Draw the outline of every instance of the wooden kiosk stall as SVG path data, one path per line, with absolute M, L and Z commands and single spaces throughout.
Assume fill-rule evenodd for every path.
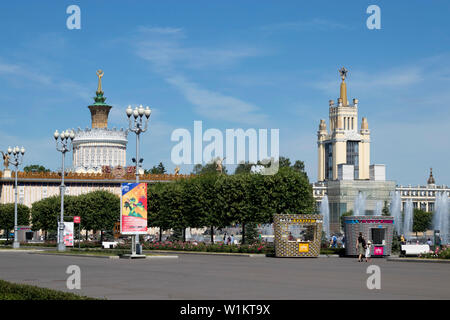
M 274 231 L 275 253 L 275 257 L 318 257 L 320 253 L 320 249 L 322 230 L 322 215 L 294 214 L 276 214 L 274 217 Z

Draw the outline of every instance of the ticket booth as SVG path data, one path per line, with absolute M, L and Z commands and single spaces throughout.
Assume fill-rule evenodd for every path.
M 394 218 L 389 216 L 348 216 L 344 218 L 345 246 L 345 251 L 347 256 L 357 256 L 358 252 L 356 245 L 359 234 L 361 232 L 367 243 L 370 240 L 372 244 L 371 251 L 371 255 L 375 257 L 382 257 L 391 255 L 394 226 Z
M 275 254 L 276 257 L 318 257 L 320 253 L 320 248 L 322 229 L 322 215 L 293 214 L 289 215 L 276 214 L 274 217 L 274 232 Z

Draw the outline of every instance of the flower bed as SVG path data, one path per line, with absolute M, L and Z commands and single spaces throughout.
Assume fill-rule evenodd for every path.
M 450 259 L 450 247 L 443 247 L 441 250 L 438 246 L 435 250 L 428 253 L 419 255 L 419 258 L 434 259 Z
M 265 243 L 243 244 L 234 245 L 227 245 L 222 243 L 214 244 L 209 244 L 201 242 L 195 242 L 168 241 L 164 242 L 147 242 L 143 243 L 143 250 L 161 250 L 184 251 L 206 252 L 231 253 L 236 253 L 269 254 L 273 252 L 273 246 L 268 245 Z M 125 248 L 125 246 L 121 245 L 120 248 Z

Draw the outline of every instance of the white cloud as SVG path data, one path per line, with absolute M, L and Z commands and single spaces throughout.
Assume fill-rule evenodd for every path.
M 260 55 L 261 51 L 255 48 L 244 46 L 238 46 L 230 48 L 189 47 L 183 45 L 178 37 L 173 36 L 181 33 L 183 29 L 166 27 L 157 27 L 147 28 L 141 27 L 141 38 L 137 45 L 137 55 L 150 62 L 152 67 L 169 83 L 182 93 L 186 100 L 193 105 L 196 113 L 206 118 L 250 124 L 256 124 L 264 121 L 267 117 L 260 113 L 257 106 L 237 98 L 202 88 L 200 85 L 181 75 L 185 68 L 204 69 L 214 67 L 226 67 L 232 65 L 242 59 Z
M 259 113 L 259 108 L 252 104 L 233 97 L 224 95 L 220 93 L 215 92 L 204 89 L 180 76 L 174 76 L 176 77 L 167 78 L 166 81 L 173 85 L 182 92 L 182 93 L 189 102 L 195 106 L 195 111 L 202 116 L 212 119 L 223 120 L 251 124 L 257 124 L 266 120 L 266 115 Z
M 86 87 L 66 78 L 56 78 L 29 66 L 21 64 L 17 64 L 1 63 L 2 59 L 0 57 L 0 77 L 4 76 L 5 80 L 10 81 L 21 81 L 21 85 L 24 85 L 24 79 L 31 84 L 36 84 L 40 86 L 49 87 L 62 91 L 62 92 L 74 94 L 86 100 L 90 99 L 90 96 Z

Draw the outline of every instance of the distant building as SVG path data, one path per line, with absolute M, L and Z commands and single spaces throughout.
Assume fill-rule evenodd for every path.
M 75 137 L 73 140 L 73 167 L 75 172 L 80 173 L 101 173 L 104 166 L 115 167 L 117 166 L 126 167 L 126 156 L 127 138 L 128 130 L 121 129 L 117 130 L 116 128 L 108 129 L 108 116 L 112 106 L 106 104 L 104 94 L 101 87 L 101 78 L 104 74 L 100 69 L 97 73 L 99 76 L 99 84 L 94 101 L 96 102 L 88 107 L 91 113 L 91 128 L 87 128 L 83 130 L 79 128 L 75 132 Z
M 340 71 L 342 81 L 340 87 L 340 96 L 337 101 L 337 106 L 333 100 L 329 100 L 329 131 L 325 120 L 320 120 L 318 135 L 318 182 L 313 184 L 313 195 L 319 208 L 323 197 L 328 196 L 330 218 L 330 233 L 340 233 L 340 218 L 342 214 L 351 210 L 358 215 L 373 215 L 380 214 L 383 207 L 390 202 L 394 192 L 400 192 L 403 205 L 402 209 L 408 199 L 412 199 L 414 208 L 418 208 L 428 211 L 433 211 L 436 193 L 445 192 L 449 195 L 450 189 L 446 186 L 436 186 L 434 177 L 431 172 L 426 186 L 411 187 L 397 186 L 395 182 L 386 180 L 386 165 L 376 164 L 370 165 L 370 133 L 367 118 L 363 117 L 361 121 L 361 126 L 358 125 L 358 99 L 354 99 L 351 105 L 347 98 L 347 88 L 345 80 L 348 72 L 344 67 Z

